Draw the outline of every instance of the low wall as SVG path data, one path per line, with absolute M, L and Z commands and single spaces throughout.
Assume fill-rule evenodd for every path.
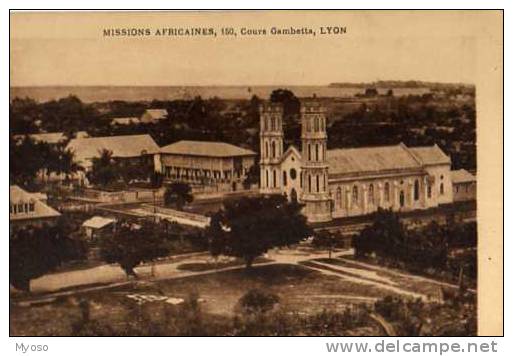
M 210 218 L 206 216 L 198 214 L 187 212 L 177 210 L 148 204 L 142 204 L 141 207 L 146 211 L 150 212 L 150 213 L 159 215 L 159 217 L 182 224 L 195 226 L 204 228 L 210 224 Z
M 93 189 L 85 189 L 82 194 L 82 197 L 90 200 L 94 200 L 101 203 L 121 203 L 140 202 L 144 201 L 151 202 L 154 198 L 157 200 L 163 200 L 163 189 L 155 190 L 155 194 L 152 189 L 144 189 L 116 191 L 112 192 Z

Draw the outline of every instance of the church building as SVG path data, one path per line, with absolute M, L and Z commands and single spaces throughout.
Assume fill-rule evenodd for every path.
M 326 109 L 318 101 L 304 101 L 301 106 L 301 149 L 291 146 L 285 149 L 283 142 L 283 109 L 280 104 L 265 103 L 260 106 L 260 189 L 262 194 L 285 194 L 291 200 L 296 200 L 305 205 L 304 213 L 309 222 L 324 222 L 337 218 L 370 214 L 380 207 L 397 211 L 406 211 L 430 208 L 453 202 L 453 185 L 451 181 L 451 160 L 437 145 L 422 147 L 408 147 L 401 143 L 389 146 L 339 149 L 327 150 L 326 117 Z

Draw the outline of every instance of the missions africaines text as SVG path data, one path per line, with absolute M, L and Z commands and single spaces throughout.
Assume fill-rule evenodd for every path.
M 217 32 L 215 28 L 211 27 L 181 27 L 177 28 L 162 28 L 153 30 L 149 28 L 103 28 L 103 37 L 133 37 L 156 36 L 217 36 Z M 265 29 L 256 29 L 241 28 L 238 34 L 245 35 L 265 35 L 269 34 L 274 35 L 315 35 L 315 30 L 311 28 L 305 27 L 294 28 L 294 27 L 283 28 L 271 27 L 269 30 Z M 327 27 L 325 28 L 320 28 L 321 34 L 339 34 L 346 33 L 346 27 Z

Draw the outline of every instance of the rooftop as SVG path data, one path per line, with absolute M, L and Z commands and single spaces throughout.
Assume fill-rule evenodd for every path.
M 327 159 L 329 166 L 329 174 L 348 174 L 366 172 L 379 172 L 395 170 L 420 168 L 421 166 L 418 161 L 414 158 L 405 145 L 399 144 L 400 145 L 387 146 L 339 149 L 327 150 Z
M 143 154 L 153 154 L 158 152 L 159 148 L 150 135 L 144 134 L 146 135 L 128 135 L 118 136 L 96 137 L 71 139 L 66 149 L 70 149 L 74 152 L 76 161 L 81 162 L 92 159 L 94 157 L 98 157 L 103 150 L 107 150 L 112 152 L 113 157 L 137 157 Z
M 57 217 L 61 215 L 60 213 L 40 200 L 41 195 L 38 193 L 31 193 L 24 190 L 16 185 L 12 185 L 10 188 L 9 200 L 11 205 L 23 205 L 21 213 L 18 207 L 16 207 L 17 213 L 14 213 L 14 209 L 10 210 L 9 219 L 11 220 L 34 219 L 42 218 Z M 33 209 L 30 208 L 30 204 L 33 204 Z
M 476 176 L 469 172 L 464 169 L 460 169 L 458 170 L 453 170 L 451 171 L 451 175 L 452 183 L 464 183 L 475 182 L 476 180 Z
M 83 222 L 82 226 L 85 227 L 89 227 L 95 229 L 100 229 L 115 222 L 116 222 L 116 220 L 111 218 L 107 218 L 99 216 L 95 216 Z
M 257 154 L 254 151 L 246 149 L 230 144 L 222 142 L 194 141 L 189 141 L 184 140 L 165 146 L 160 149 L 160 153 L 164 153 L 182 155 L 202 156 L 207 157 L 226 157 L 249 156 L 253 156 Z
M 434 146 L 414 147 L 408 149 L 425 165 L 446 164 L 452 163 L 449 157 L 440 149 L 438 145 L 432 145 Z

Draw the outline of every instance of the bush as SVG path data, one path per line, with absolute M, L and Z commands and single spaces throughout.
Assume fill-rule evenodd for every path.
M 239 301 L 239 303 L 245 313 L 250 314 L 260 313 L 264 313 L 273 309 L 276 304 L 279 303 L 279 297 L 272 293 L 265 291 L 257 289 L 252 289 L 247 292 Z

